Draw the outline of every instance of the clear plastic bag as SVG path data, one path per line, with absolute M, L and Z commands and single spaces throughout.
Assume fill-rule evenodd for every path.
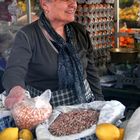
M 24 129 L 22 128 L 32 129 L 36 126 L 49 118 L 52 112 L 52 107 L 49 102 L 51 97 L 51 92 L 50 90 L 46 90 L 41 96 L 38 96 L 34 98 L 28 98 L 19 103 L 15 104 L 12 110 L 12 114 L 16 124 L 19 128 Z

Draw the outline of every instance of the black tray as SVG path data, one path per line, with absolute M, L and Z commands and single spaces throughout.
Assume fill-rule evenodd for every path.
M 124 25 L 122 24 L 125 22 L 128 28 L 140 28 L 140 20 L 139 22 L 137 21 L 132 21 L 128 20 L 130 21 L 126 20 L 121 19 L 120 22 L 120 24 Z

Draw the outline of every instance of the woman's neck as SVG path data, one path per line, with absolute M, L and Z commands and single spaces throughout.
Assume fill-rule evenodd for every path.
M 62 38 L 66 39 L 65 30 L 64 32 L 64 27 L 60 27 L 56 28 L 53 27 L 55 30 Z
M 64 39 L 66 39 L 65 31 L 64 26 L 65 25 L 61 24 L 56 23 L 56 24 L 53 22 L 51 22 L 51 24 L 55 31 Z
M 50 15 L 45 14 L 46 18 L 48 18 L 51 24 L 51 25 L 54 29 L 62 38 L 66 40 L 65 29 L 64 28 L 65 24 L 62 22 L 56 20 L 50 17 L 48 16 Z

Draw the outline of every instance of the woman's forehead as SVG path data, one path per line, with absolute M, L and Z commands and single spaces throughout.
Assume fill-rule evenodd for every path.
M 57 3 L 61 2 L 59 3 L 63 2 L 66 3 L 77 2 L 79 0 L 45 0 L 52 3 L 58 2 Z
M 76 0 L 59 0 L 62 1 L 78 1 Z

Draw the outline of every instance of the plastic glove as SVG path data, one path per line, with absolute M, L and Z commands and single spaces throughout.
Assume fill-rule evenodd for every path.
M 6 97 L 5 102 L 5 107 L 8 109 L 12 109 L 15 103 L 21 102 L 23 100 L 27 97 L 25 93 L 27 91 L 25 89 L 20 86 L 16 86 L 14 87 L 10 90 L 10 91 L 8 96 Z

